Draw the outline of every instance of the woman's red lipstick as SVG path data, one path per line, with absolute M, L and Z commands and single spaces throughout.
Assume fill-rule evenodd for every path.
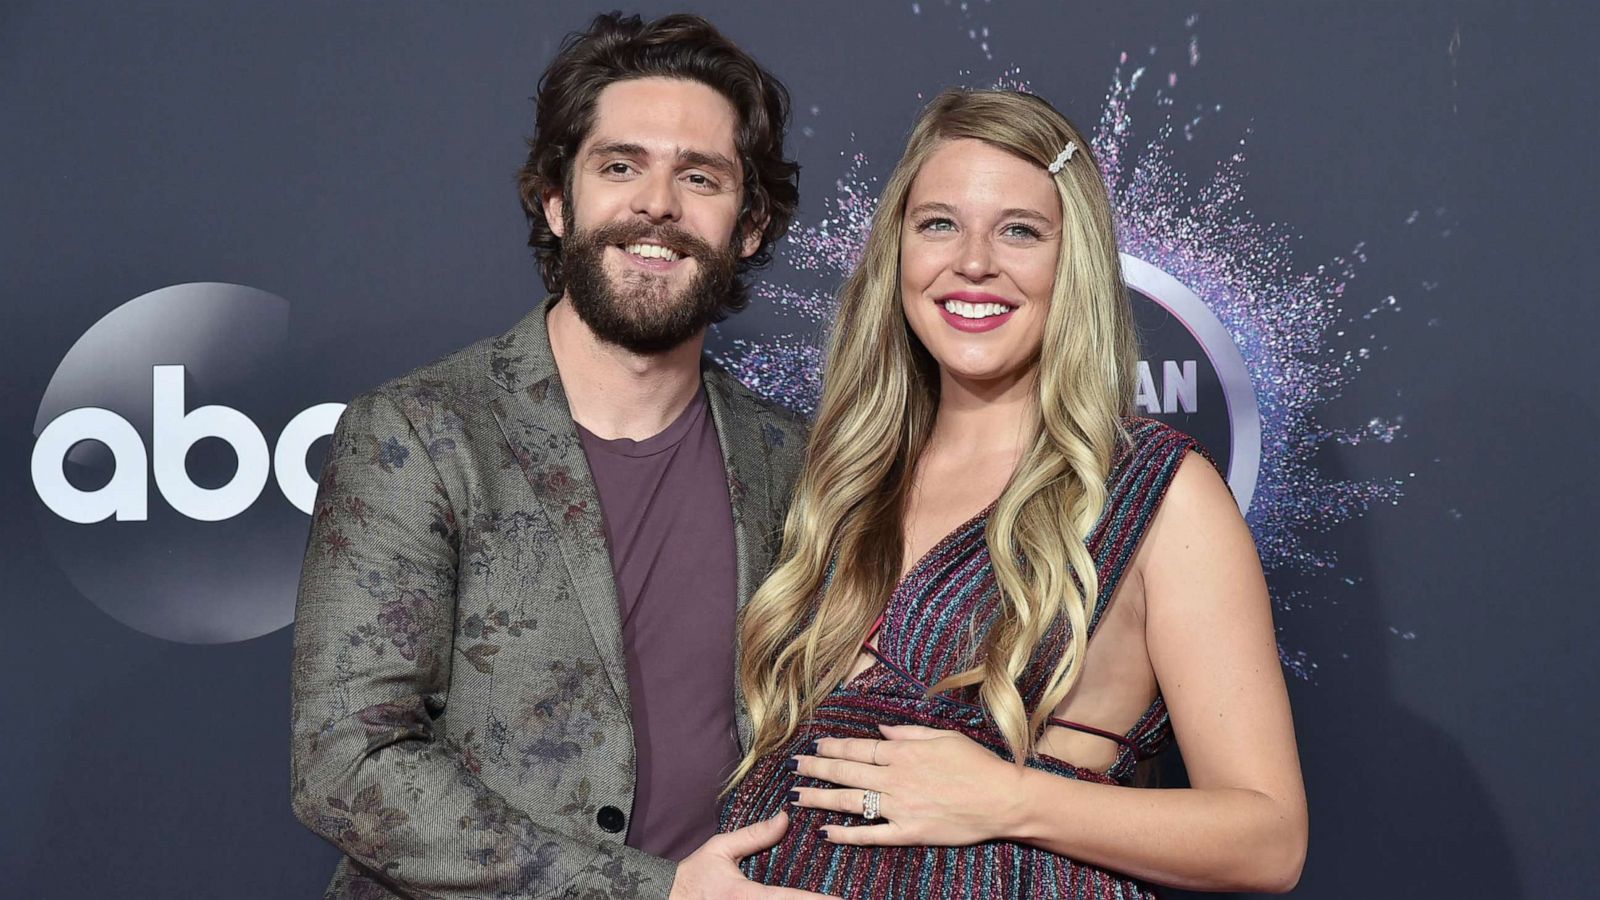
M 968 333 L 978 333 L 990 331 L 1001 326 L 1011 318 L 1017 306 L 1001 296 L 975 291 L 963 291 L 943 295 L 936 302 L 941 314 L 947 323 L 958 330 Z M 980 318 L 969 318 L 950 311 L 945 304 L 952 300 L 974 305 L 995 303 L 1005 307 L 1005 312 Z

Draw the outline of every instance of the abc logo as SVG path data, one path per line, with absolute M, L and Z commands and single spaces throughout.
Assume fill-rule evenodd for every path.
M 326 395 L 320 385 L 295 380 L 314 376 L 318 368 L 291 358 L 288 344 L 290 305 L 275 295 L 239 284 L 195 283 L 164 288 L 122 304 L 90 328 L 63 357 L 39 405 L 31 467 L 45 546 L 80 593 L 113 617 L 151 636 L 192 643 L 232 642 L 267 634 L 291 623 L 298 569 L 325 441 L 344 406 L 336 403 L 298 404 L 291 399 Z
M 219 521 L 238 515 L 256 501 L 268 479 L 268 445 L 259 429 L 239 410 L 214 404 L 185 412 L 185 366 L 179 365 L 152 366 L 152 427 L 155 482 L 162 496 L 178 513 L 201 521 Z M 114 515 L 118 521 L 144 521 L 148 519 L 147 456 L 139 433 L 127 419 L 105 408 L 84 407 L 71 410 L 50 422 L 36 441 L 31 466 L 34 485 L 41 499 L 56 514 L 73 523 L 95 523 Z M 274 453 L 278 483 L 285 497 L 303 512 L 310 513 L 317 484 L 304 467 L 305 454 L 315 439 L 332 432 L 344 404 L 323 403 L 296 415 L 283 430 Z M 237 470 L 227 484 L 214 488 L 199 487 L 189 476 L 184 460 L 194 444 L 208 437 L 226 442 L 237 457 Z M 80 490 L 66 479 L 62 465 L 71 449 L 82 441 L 97 441 L 107 447 L 115 464 L 109 483 L 95 490 Z

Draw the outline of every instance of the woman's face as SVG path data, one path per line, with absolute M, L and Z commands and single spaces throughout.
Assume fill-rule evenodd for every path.
M 901 295 L 907 323 L 940 365 L 943 375 L 977 386 L 1020 381 L 1036 363 L 1055 280 L 1062 229 L 1061 203 L 1053 179 L 1044 168 L 984 142 L 971 139 L 946 140 L 935 149 L 910 186 L 901 238 Z

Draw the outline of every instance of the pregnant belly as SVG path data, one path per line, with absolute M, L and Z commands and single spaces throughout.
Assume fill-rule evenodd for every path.
M 890 670 L 878 663 L 832 693 L 785 749 L 763 758 L 727 797 L 721 812 L 721 829 L 728 832 L 788 810 L 790 827 L 776 846 L 745 859 L 742 866 L 747 877 L 764 884 L 795 887 L 839 897 L 888 898 L 988 897 L 995 898 L 1106 896 L 1145 898 L 1153 896 L 1146 885 L 1028 845 L 999 841 L 965 847 L 866 847 L 831 844 L 819 832 L 829 825 L 864 825 L 860 816 L 793 806 L 786 797 L 794 787 L 837 787 L 787 770 L 783 762 L 820 737 L 878 737 L 878 724 L 919 724 L 960 731 L 1005 757 L 1004 744 L 977 708 L 943 698 L 927 698 Z M 1037 756 L 1028 765 L 1064 777 L 1113 784 L 1106 774 L 1076 767 L 1048 756 Z
M 838 787 L 799 775 L 783 766 L 788 757 L 802 753 L 810 741 L 822 738 L 879 738 L 879 724 L 912 724 L 961 732 L 1004 758 L 1011 758 L 1006 745 L 980 708 L 941 697 L 923 697 L 920 687 L 878 661 L 829 695 L 812 718 L 802 724 L 786 747 L 761 759 L 726 798 L 721 814 L 721 829 L 727 832 L 770 817 L 787 808 L 791 817 L 791 834 L 803 827 L 813 829 L 836 823 L 863 824 L 861 818 L 840 813 L 795 807 L 787 803 L 788 792 L 796 787 Z M 1109 784 L 1117 783 L 1103 772 L 1076 766 L 1046 754 L 1037 754 L 1027 765 L 1065 777 Z

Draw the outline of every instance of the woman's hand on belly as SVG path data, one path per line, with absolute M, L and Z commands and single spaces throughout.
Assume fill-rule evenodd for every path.
M 796 805 L 862 816 L 865 790 L 880 792 L 880 820 L 851 826 L 831 825 L 823 829 L 826 840 L 841 844 L 961 846 L 1009 836 L 1024 806 L 1019 792 L 1023 782 L 1020 770 L 959 732 L 912 725 L 892 726 L 878 726 L 886 739 L 828 738 L 817 740 L 814 754 L 794 757 L 799 775 L 833 783 L 835 788 L 797 788 Z

